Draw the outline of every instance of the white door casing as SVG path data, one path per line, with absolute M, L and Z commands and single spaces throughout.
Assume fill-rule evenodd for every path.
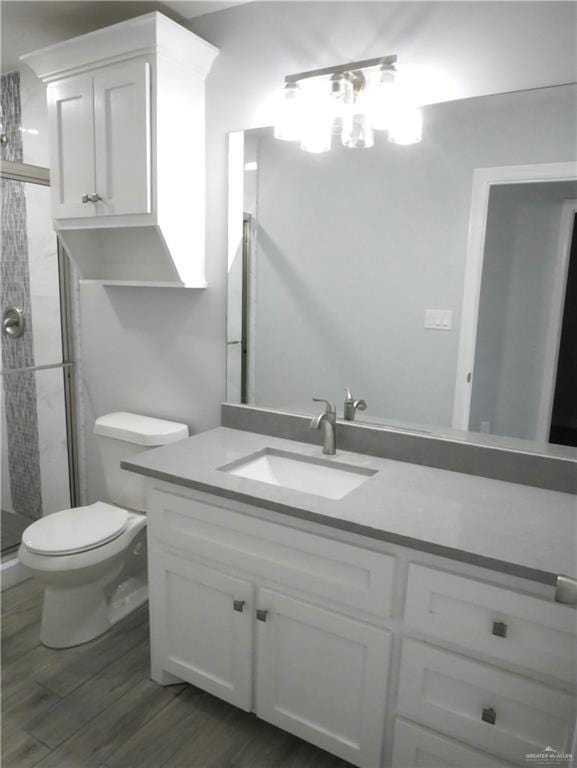
M 474 170 L 470 214 L 461 321 L 452 426 L 457 429 L 468 430 L 472 389 L 481 285 L 483 267 L 488 209 L 491 189 L 492 185 L 564 181 L 577 179 L 577 163 L 572 161 L 558 163 L 480 168 Z

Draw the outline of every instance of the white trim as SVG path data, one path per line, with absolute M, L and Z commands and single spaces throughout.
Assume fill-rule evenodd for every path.
M 468 430 L 472 387 L 472 377 L 475 355 L 480 293 L 485 244 L 487 218 L 491 186 L 499 184 L 528 183 L 577 180 L 577 161 L 568 161 L 558 163 L 480 168 L 474 170 L 465 273 L 461 322 L 452 424 L 453 428 Z M 472 376 L 467 380 L 469 372 Z
M 20 561 L 16 555 L 3 561 L 0 565 L 0 573 L 1 591 L 4 591 L 30 578 L 30 572 Z
M 577 213 L 577 199 L 563 201 L 560 222 L 560 233 L 552 294 L 552 299 L 543 370 L 543 380 L 538 418 L 536 439 L 548 442 L 554 399 L 565 299 L 573 231 L 574 218 Z

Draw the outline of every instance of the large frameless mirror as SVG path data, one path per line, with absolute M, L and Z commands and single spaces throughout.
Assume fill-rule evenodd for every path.
M 362 422 L 510 445 L 576 456 L 577 434 L 577 84 L 565 85 L 424 106 L 422 142 L 400 146 L 375 133 L 375 144 L 369 149 L 350 149 L 335 141 L 330 152 L 304 152 L 298 143 L 276 139 L 272 128 L 259 128 L 229 135 L 229 186 L 228 401 L 305 414 L 314 412 L 313 395 L 335 400 L 340 415 Z M 351 407 L 364 399 L 367 409 Z

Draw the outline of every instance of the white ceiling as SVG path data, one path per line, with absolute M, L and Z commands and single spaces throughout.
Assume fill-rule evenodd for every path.
M 172 0 L 168 3 L 150 0 L 2 0 L 0 8 L 2 26 L 1 45 L 2 72 L 14 71 L 19 65 L 19 56 L 37 49 L 95 29 L 155 10 L 159 10 L 177 21 L 183 22 L 196 16 L 221 10 L 244 2 L 244 0 Z

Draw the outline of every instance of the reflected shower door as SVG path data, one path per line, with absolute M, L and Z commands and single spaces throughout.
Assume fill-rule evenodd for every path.
M 15 550 L 19 544 L 23 529 L 33 520 L 55 511 L 69 507 L 75 503 L 71 437 L 72 433 L 71 406 L 72 365 L 63 329 L 66 319 L 63 291 L 66 285 L 66 258 L 60 254 L 50 212 L 50 191 L 46 183 L 36 183 L 8 177 L 5 164 L 2 175 L 2 242 L 0 284 L 0 313 L 2 317 L 1 350 L 2 354 L 1 377 L 1 500 L 2 556 Z M 14 168 L 13 176 L 27 178 Z

